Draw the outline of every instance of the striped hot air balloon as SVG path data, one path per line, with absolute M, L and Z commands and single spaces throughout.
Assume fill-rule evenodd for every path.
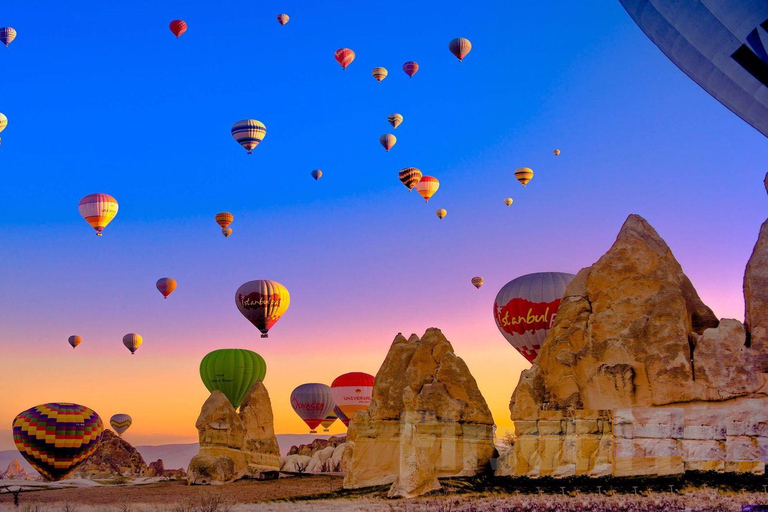
M 182 20 L 174 20 L 170 22 L 169 27 L 171 31 L 178 39 L 182 34 L 186 32 L 187 28 L 186 22 Z
M 532 169 L 526 167 L 522 167 L 515 171 L 515 178 L 525 187 L 530 181 L 533 177 L 534 174 Z
M 271 327 L 278 321 L 288 308 L 290 303 L 290 295 L 287 289 L 281 284 L 275 281 L 265 280 L 254 280 L 241 285 L 236 292 L 235 297 L 236 306 L 243 316 L 262 332 L 261 337 L 266 338 Z
M 143 343 L 143 339 L 141 335 L 134 333 L 129 333 L 124 336 L 122 340 L 125 347 L 134 355 L 136 351 Z
M 218 225 L 223 229 L 227 228 L 233 221 L 234 217 L 232 213 L 226 212 L 220 212 L 215 215 L 215 220 Z
M 0 40 L 7 48 L 11 42 L 15 39 L 17 34 L 16 30 L 10 27 L 2 27 L 0 30 Z
M 466 55 L 470 52 L 472 48 L 472 44 L 468 39 L 464 38 L 455 38 L 449 42 L 449 49 L 453 55 L 457 57 L 460 63 Z
M 447 214 L 447 210 L 445 209 L 439 209 L 435 212 L 437 216 L 437 217 L 442 220 Z
M 330 428 L 335 422 L 338 418 L 337 414 L 336 413 L 332 411 L 326 417 L 321 423 L 322 428 L 323 426 L 324 432 L 328 432 Z M 334 404 L 334 408 L 335 410 L 335 406 Z
M 72 347 L 73 349 L 77 347 L 78 345 L 82 343 L 82 337 L 77 335 L 73 335 L 68 337 L 68 342 Z
M 110 424 L 113 429 L 118 435 L 122 435 L 132 424 L 132 418 L 127 414 L 120 413 L 113 415 L 110 419 Z
M 352 372 L 340 376 L 335 379 L 331 386 L 331 392 L 334 402 L 347 418 L 354 419 L 354 412 L 367 410 L 371 402 L 374 383 L 374 376 L 360 372 Z
M 103 424 L 99 415 L 89 408 L 81 405 L 70 403 L 48 403 L 33 407 L 18 414 L 13 421 L 13 437 L 16 447 L 23 457 L 48 481 L 57 481 L 64 478 L 92 455 L 99 445 L 103 431 Z
M 277 16 L 277 21 L 283 26 L 287 24 L 290 19 L 290 17 L 286 14 L 282 13 Z
M 290 402 L 292 407 L 299 417 L 307 424 L 310 429 L 310 433 L 316 433 L 317 426 L 321 424 L 333 410 L 335 405 L 329 386 L 319 383 L 309 383 L 300 385 L 291 392 Z
M 388 74 L 388 72 L 386 68 L 382 67 L 377 67 L 372 70 L 372 74 L 375 79 L 379 82 L 381 82 Z
M 201 361 L 199 370 L 201 379 L 209 392 L 217 390 L 223 393 L 229 400 L 233 407 L 238 408 L 255 382 L 264 380 L 267 370 L 267 366 L 263 357 L 252 351 L 241 349 L 220 349 L 208 353 Z
M 348 65 L 355 59 L 355 52 L 348 48 L 340 48 L 335 53 L 335 59 L 342 67 L 345 70 Z
M 315 169 L 311 171 L 311 175 L 316 181 L 320 179 L 321 178 L 323 174 L 321 170 L 317 169 Z
M 338 406 L 335 406 L 333 410 L 336 415 L 338 418 L 345 426 L 349 426 L 349 422 L 350 420 L 341 410 Z
M 97 236 L 102 236 L 102 232 L 107 225 L 113 220 L 118 211 L 118 204 L 114 197 L 103 193 L 88 194 L 79 201 L 79 210 L 80 214 L 96 231 Z
M 227 227 L 222 229 L 222 234 L 227 238 L 231 235 L 233 231 L 232 228 Z
M 402 115 L 398 113 L 392 113 L 394 114 L 390 114 L 387 118 L 388 122 L 396 129 L 403 121 L 404 119 Z
M 0 113 L 0 132 L 1 132 L 7 127 L 8 121 L 7 117 L 4 114 Z
M 230 130 L 233 137 L 242 147 L 246 149 L 247 154 L 252 154 L 252 150 L 256 148 L 266 135 L 266 128 L 264 124 L 257 120 L 253 119 L 246 119 L 235 123 Z
M 422 172 L 418 168 L 412 167 L 408 167 L 399 171 L 399 178 L 402 183 L 411 191 L 419 182 L 423 176 Z
M 495 322 L 505 339 L 530 362 L 534 360 L 555 319 L 558 308 L 566 287 L 574 278 L 574 274 L 551 272 L 524 275 L 507 283 L 498 293 L 494 302 L 493 311 Z
M 431 176 L 423 176 L 417 184 L 416 188 L 419 194 L 428 202 L 431 197 L 435 194 L 439 187 L 439 180 Z
M 478 276 L 471 278 L 471 284 L 477 288 L 478 289 L 482 287 L 484 283 L 484 281 L 482 277 Z
M 504 199 L 504 202 L 507 207 L 511 206 L 513 203 L 513 199 L 509 197 L 508 197 Z
M 156 282 L 156 286 L 158 290 L 163 295 L 165 299 L 176 289 L 177 285 L 176 281 L 172 278 L 165 277 L 167 278 L 161 278 Z
M 384 134 L 379 139 L 380 143 L 385 149 L 387 152 L 397 143 L 397 138 L 392 134 Z
M 419 64 L 413 61 L 409 61 L 405 63 L 404 62 L 403 68 L 404 72 L 410 77 L 412 77 L 419 69 Z

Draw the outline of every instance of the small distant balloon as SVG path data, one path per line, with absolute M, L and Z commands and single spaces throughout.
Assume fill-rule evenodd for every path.
M 379 82 L 380 82 L 385 78 L 387 77 L 388 73 L 387 69 L 383 67 L 377 67 L 372 70 L 372 74 L 375 79 Z
M 163 295 L 165 299 L 176 289 L 177 285 L 176 281 L 172 278 L 165 277 L 167 278 L 161 278 L 156 282 L 156 286 L 158 290 Z
M 335 52 L 335 59 L 342 67 L 345 70 L 348 65 L 352 63 L 355 58 L 355 52 L 348 48 L 341 48 Z
M 17 34 L 16 30 L 10 27 L 2 27 L 0 30 L 0 40 L 7 48 L 11 42 L 15 39 Z
M 431 197 L 435 194 L 438 189 L 440 184 L 438 179 L 431 176 L 423 176 L 416 186 L 418 193 L 428 202 Z
M 68 337 L 68 342 L 72 347 L 73 349 L 77 347 L 78 345 L 82 343 L 82 337 L 77 335 L 73 335 Z
M 478 289 L 482 287 L 484 283 L 484 281 L 482 277 L 478 276 L 471 278 L 471 284 L 477 288 Z
M 0 132 L 1 132 L 7 127 L 8 121 L 7 117 L 4 114 L 0 113 Z
M 442 220 L 447 214 L 447 210 L 445 209 L 439 209 L 435 212 L 437 216 L 437 217 Z
M 253 119 L 246 119 L 234 123 L 231 129 L 231 133 L 233 137 L 247 152 L 250 155 L 263 139 L 266 134 L 266 128 L 264 124 L 257 120 Z
M 513 203 L 513 199 L 509 197 L 505 198 L 504 202 L 507 207 L 511 206 Z
M 169 27 L 171 31 L 178 39 L 182 34 L 186 32 L 187 28 L 186 22 L 182 20 L 174 20 L 170 22 Z
M 222 234 L 227 238 L 231 235 L 233 230 L 232 229 L 232 228 L 227 227 L 229 228 L 223 228 L 222 230 Z
M 379 139 L 380 143 L 385 149 L 387 152 L 397 143 L 397 138 L 392 134 L 384 134 Z
M 141 335 L 134 333 L 128 333 L 123 338 L 123 343 L 128 350 L 134 355 L 136 351 L 143 343 L 143 339 Z
M 225 229 L 233 222 L 234 218 L 233 214 L 226 212 L 221 212 L 216 214 L 215 220 L 219 226 L 223 229 Z
M 132 424 L 132 418 L 127 414 L 120 413 L 113 415 L 110 419 L 110 424 L 115 432 L 119 435 L 122 435 Z
M 464 38 L 455 38 L 449 42 L 449 49 L 453 55 L 457 57 L 460 63 L 466 55 L 470 52 L 472 48 L 472 44 L 468 39 Z
M 518 181 L 525 187 L 530 181 L 533 177 L 534 174 L 532 169 L 526 167 L 522 167 L 515 171 L 515 176 Z
M 411 77 L 419 70 L 419 66 L 418 63 L 412 61 L 408 61 L 403 65 L 403 69 L 408 76 Z
M 80 214 L 96 231 L 97 236 L 102 236 L 102 232 L 107 225 L 113 220 L 118 211 L 118 204 L 114 197 L 107 194 L 99 193 L 87 195 L 80 200 L 78 208 Z
M 555 149 L 553 152 L 553 153 L 555 156 L 559 156 L 561 152 L 559 149 Z
M 417 185 L 422 178 L 423 174 L 418 168 L 412 167 L 408 167 L 399 171 L 399 178 L 402 183 L 409 189 L 409 192 Z
M 388 122 L 396 129 L 403 121 L 404 119 L 402 115 L 398 113 L 392 113 L 394 114 L 390 114 L 387 118 Z
M 321 170 L 317 169 L 311 171 L 311 175 L 316 181 L 320 179 L 321 178 L 323 174 Z
M 324 432 L 328 432 L 330 428 L 333 424 L 338 418 L 338 417 L 335 412 L 331 411 L 321 423 L 321 425 L 323 428 Z
M 290 17 L 286 14 L 282 13 L 277 16 L 277 21 L 283 26 L 287 24 L 290 19 Z

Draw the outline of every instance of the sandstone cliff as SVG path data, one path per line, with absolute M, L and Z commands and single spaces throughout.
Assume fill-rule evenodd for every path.
M 109 429 L 105 429 L 100 443 L 95 452 L 80 466 L 67 477 L 72 478 L 105 479 L 113 477 L 125 477 L 132 478 L 146 476 L 147 466 L 139 452 L 129 443 Z
M 281 471 L 292 472 L 299 472 L 318 473 L 337 473 L 346 471 L 341 463 L 346 446 L 346 436 L 333 436 L 328 439 L 315 439 L 309 444 L 302 444 L 298 446 L 292 446 L 287 455 L 281 461 Z

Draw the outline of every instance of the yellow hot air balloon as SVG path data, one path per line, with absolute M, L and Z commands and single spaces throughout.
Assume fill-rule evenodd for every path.
M 8 122 L 7 118 L 4 114 L 0 113 L 0 132 L 2 132 L 6 127 Z
M 478 289 L 483 286 L 484 282 L 483 278 L 479 276 L 478 276 L 471 278 L 471 284 L 477 288 Z
M 232 229 L 232 228 L 227 227 L 229 228 L 223 228 L 222 230 L 222 234 L 227 238 L 231 235 L 233 230 Z
M 81 199 L 78 207 L 81 215 L 96 231 L 97 236 L 102 236 L 102 231 L 112 220 L 116 215 L 118 211 L 118 204 L 114 197 L 107 194 L 99 193 L 87 195 Z
M 416 186 L 418 193 L 428 202 L 429 200 L 439 188 L 439 180 L 431 176 L 423 176 Z
M 395 145 L 397 141 L 396 137 L 392 134 L 385 134 L 380 137 L 380 144 L 384 147 L 387 152 Z
M 217 223 L 222 229 L 226 229 L 233 222 L 234 218 L 233 214 L 226 212 L 221 212 L 216 214 L 215 219 Z
M 518 181 L 525 187 L 530 181 L 533 177 L 534 174 L 532 169 L 526 167 L 522 167 L 515 171 L 515 176 Z
M 505 205 L 508 207 L 513 204 L 513 199 L 509 197 L 507 197 L 504 201 Z
M 447 210 L 443 209 L 439 209 L 435 212 L 437 216 L 437 217 L 442 220 L 447 214 Z
M 392 113 L 394 114 L 390 114 L 387 118 L 388 122 L 396 129 L 403 121 L 404 119 L 402 115 L 398 113 Z
M 553 152 L 555 156 L 559 156 L 561 152 L 559 149 L 555 149 Z
M 372 74 L 375 79 L 379 82 L 380 82 L 385 78 L 387 77 L 388 73 L 387 69 L 383 67 L 377 67 L 372 70 Z
M 128 333 L 123 338 L 123 343 L 130 351 L 132 355 L 135 354 L 136 350 L 142 345 L 143 339 L 141 335 L 134 333 Z

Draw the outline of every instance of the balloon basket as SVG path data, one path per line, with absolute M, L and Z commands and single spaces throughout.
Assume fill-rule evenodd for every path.
M 261 334 L 261 338 L 268 338 L 268 334 L 264 333 L 265 334 Z

